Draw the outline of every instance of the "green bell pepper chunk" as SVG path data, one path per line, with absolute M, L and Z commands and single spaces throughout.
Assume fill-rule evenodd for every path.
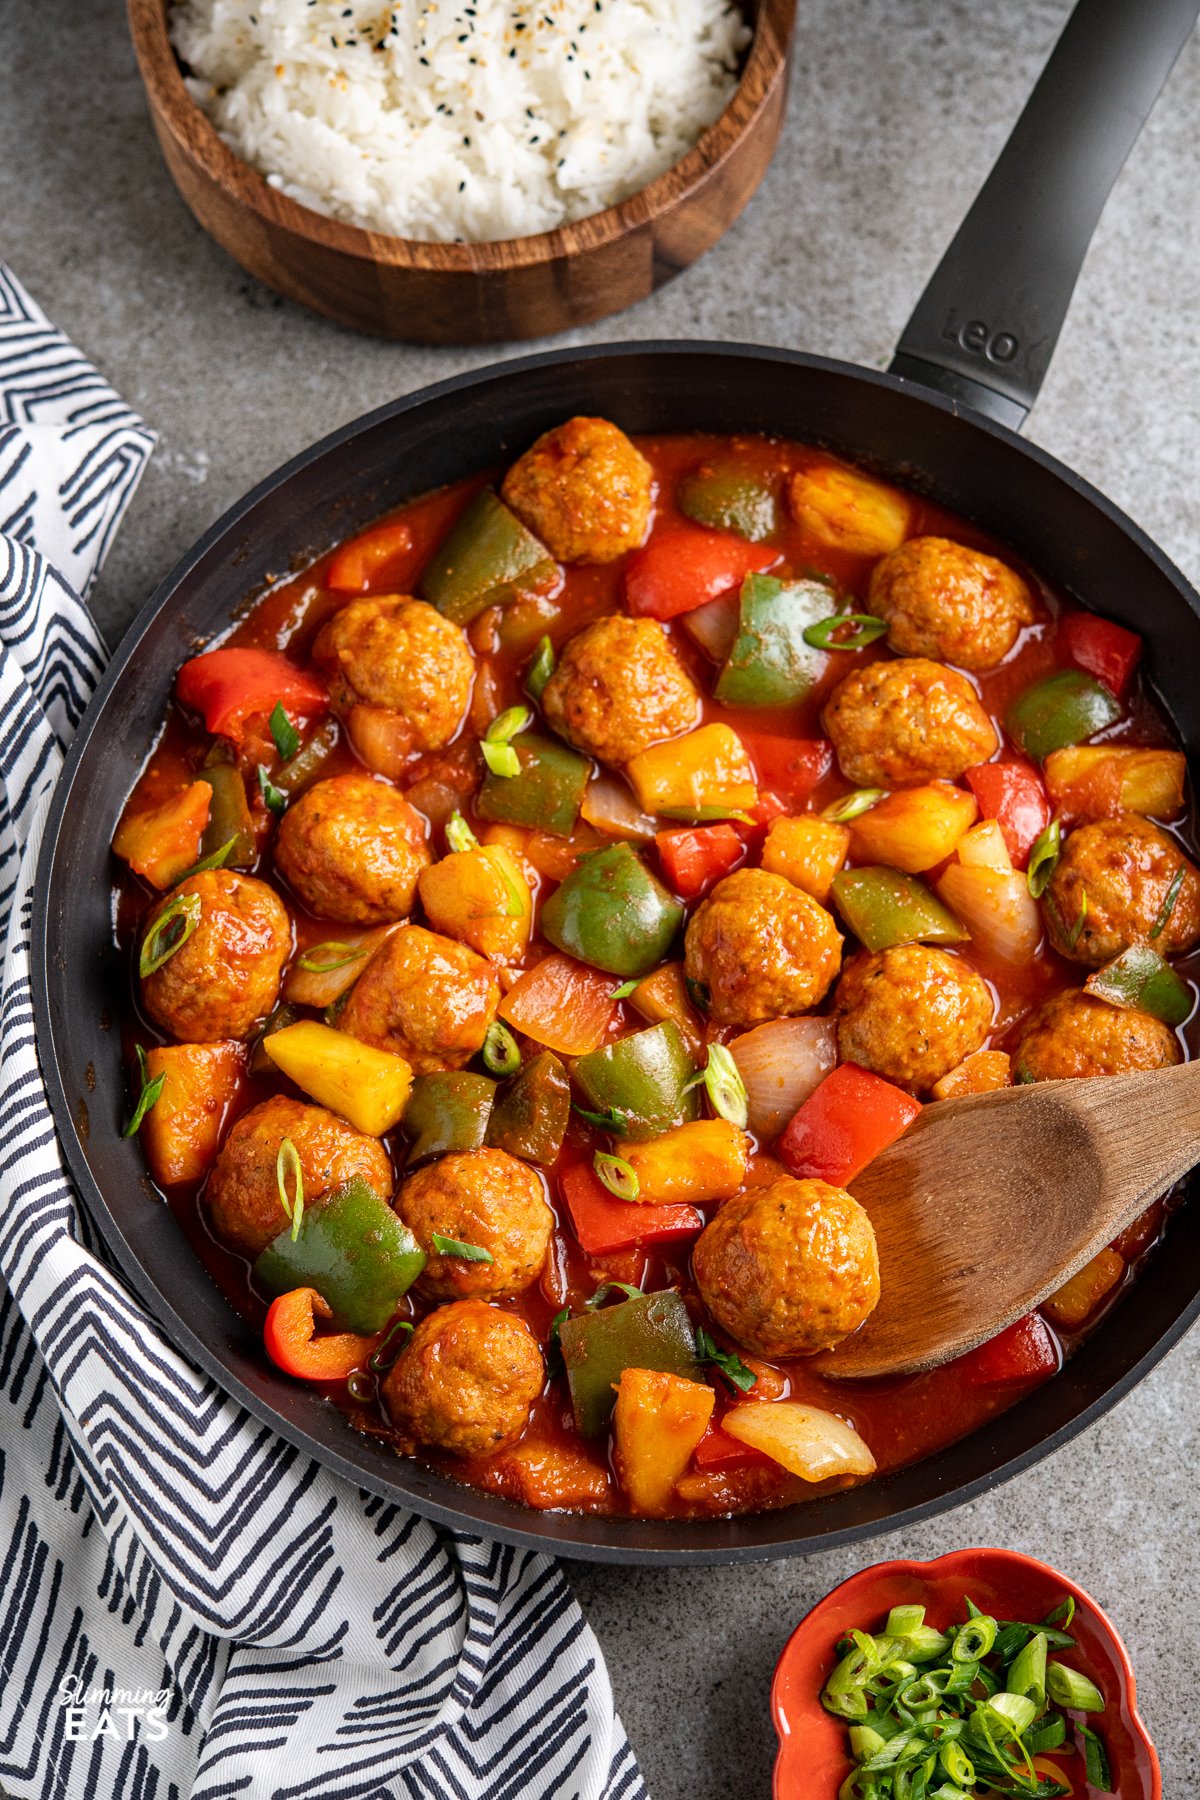
M 1006 717 L 1007 729 L 1020 748 L 1037 761 L 1044 761 L 1054 750 L 1081 743 L 1118 720 L 1123 710 L 1112 692 L 1097 679 L 1078 670 L 1065 670 L 1036 683 L 1023 691 L 1009 707 Z
M 868 950 L 873 952 L 912 942 L 954 944 L 967 941 L 970 935 L 947 907 L 919 879 L 886 866 L 867 866 L 844 870 L 833 878 L 832 895 L 848 928 Z
M 685 909 L 646 867 L 628 843 L 621 842 L 592 853 L 561 883 L 542 909 L 541 930 L 546 939 L 558 949 L 591 966 L 622 977 L 640 976 L 664 959 L 670 945 L 684 921 Z
M 225 857 L 222 866 L 233 869 L 252 869 L 256 863 L 258 852 L 243 776 L 237 767 L 229 763 L 215 761 L 199 771 L 196 779 L 209 785 L 212 794 L 208 821 L 201 840 L 201 860 L 213 855 L 232 839 L 233 847 Z
M 488 1077 L 467 1071 L 449 1071 L 418 1076 L 414 1080 L 401 1125 L 410 1142 L 406 1167 L 447 1154 L 475 1150 L 484 1145 L 498 1083 Z
M 791 704 L 806 697 L 827 665 L 827 654 L 806 644 L 804 631 L 837 610 L 837 598 L 826 584 L 813 580 L 784 582 L 768 575 L 752 574 L 746 577 L 739 598 L 739 630 L 713 692 L 720 703 L 733 706 L 761 707 Z
M 634 1140 L 647 1139 L 699 1116 L 698 1089 L 686 1087 L 696 1072 L 675 1021 L 666 1020 L 575 1059 L 571 1073 L 594 1112 L 620 1117 L 624 1129 L 616 1134 Z
M 475 800 L 476 812 L 486 820 L 530 827 L 561 836 L 569 836 L 576 824 L 591 770 L 591 761 L 559 742 L 528 730 L 510 741 L 520 764 L 519 774 L 509 777 L 487 774 Z
M 544 545 L 532 535 L 495 493 L 485 488 L 469 503 L 423 572 L 419 585 L 420 594 L 450 620 L 464 626 L 489 607 L 506 605 L 517 598 L 542 594 L 557 586 L 562 572 Z
M 273 1297 L 304 1286 L 315 1288 L 330 1305 L 336 1328 L 369 1335 L 382 1329 L 425 1264 L 426 1256 L 411 1232 L 386 1203 L 361 1177 L 357 1177 L 305 1207 L 298 1237 L 293 1242 L 291 1225 L 286 1225 L 255 1261 L 253 1273 L 258 1284 Z
M 570 1119 L 570 1088 L 566 1070 L 558 1057 L 545 1050 L 528 1062 L 501 1090 L 492 1109 L 487 1131 L 487 1143 L 523 1160 L 549 1168 L 558 1158 Z
M 773 485 L 761 475 L 734 461 L 718 460 L 705 463 L 682 478 L 677 493 L 677 505 L 685 516 L 704 526 L 730 531 L 752 542 L 765 541 L 776 531 L 780 523 L 778 502 Z
M 1085 983 L 1085 991 L 1114 1006 L 1144 1011 L 1173 1028 L 1183 1024 L 1190 1015 L 1194 1004 L 1194 992 L 1158 953 L 1148 945 L 1135 944 L 1130 946 L 1104 967 L 1090 975 Z
M 695 1337 L 685 1303 L 676 1291 L 664 1290 L 564 1321 L 560 1330 L 560 1344 L 578 1430 L 586 1436 L 594 1436 L 606 1428 L 615 1404 L 614 1385 L 627 1367 L 661 1370 L 693 1380 L 700 1379 Z

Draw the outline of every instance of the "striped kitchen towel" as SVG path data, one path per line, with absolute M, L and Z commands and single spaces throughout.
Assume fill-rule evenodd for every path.
M 344 1482 L 278 1438 L 184 1360 L 108 1264 L 74 1195 L 59 1151 L 37 1061 L 29 986 L 31 887 L 51 786 L 103 663 L 103 645 L 82 603 L 152 449 L 152 436 L 0 265 L 0 904 L 7 922 L 0 1035 L 0 1293 L 0 1787 L 15 1800 L 382 1800 L 457 1796 L 495 1800 L 644 1800 L 645 1790 L 618 1718 L 597 1644 L 553 1561 L 438 1528 Z

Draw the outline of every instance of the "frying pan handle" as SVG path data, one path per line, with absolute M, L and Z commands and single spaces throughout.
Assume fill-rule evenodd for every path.
M 1018 430 L 1041 388 L 1094 228 L 1121 168 L 1200 13 L 1200 0 L 1079 0 L 1053 53 L 991 173 L 904 328 L 891 369 Z

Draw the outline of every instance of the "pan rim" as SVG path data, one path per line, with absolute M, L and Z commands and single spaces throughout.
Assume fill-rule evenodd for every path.
M 538 1513 L 394 1457 L 376 1471 L 281 1415 L 269 1397 L 235 1375 L 180 1314 L 137 1256 L 89 1166 L 74 1120 L 51 1012 L 52 953 L 49 937 L 51 882 L 64 813 L 102 711 L 149 630 L 186 577 L 266 498 L 308 468 L 389 420 L 477 388 L 557 365 L 625 358 L 698 356 L 781 363 L 890 390 L 1001 440 L 1092 504 L 1152 562 L 1198 618 L 1200 597 L 1152 539 L 1087 480 L 1038 446 L 903 377 L 808 353 L 760 345 L 651 338 L 556 350 L 492 362 L 390 401 L 334 430 L 275 469 L 226 510 L 175 564 L 135 617 L 107 665 L 66 755 L 48 811 L 35 874 L 31 986 L 38 1052 L 61 1150 L 87 1211 L 138 1299 L 171 1332 L 175 1345 L 226 1393 L 290 1443 L 340 1476 L 445 1526 L 575 1560 L 652 1566 L 729 1564 L 817 1553 L 911 1526 L 977 1498 L 1063 1447 L 1112 1408 L 1170 1351 L 1200 1314 L 1200 1288 L 1134 1362 L 1094 1399 L 1047 1435 L 979 1475 L 893 1512 L 881 1504 L 871 1518 L 799 1535 L 786 1525 L 809 1518 L 822 1501 L 736 1518 L 665 1522 L 676 1542 L 664 1548 L 628 1541 L 656 1523 L 603 1514 Z M 869 1486 L 883 1502 L 895 1481 L 954 1452 L 955 1444 L 935 1457 L 897 1470 Z M 445 1489 L 448 1497 L 414 1492 L 396 1477 L 411 1468 Z M 760 1542 L 699 1542 L 720 1533 L 737 1537 L 739 1529 L 764 1531 Z M 774 1522 L 784 1522 L 784 1530 L 768 1536 Z M 560 1528 L 536 1529 L 532 1519 Z M 986 1425 L 958 1443 L 969 1444 Z

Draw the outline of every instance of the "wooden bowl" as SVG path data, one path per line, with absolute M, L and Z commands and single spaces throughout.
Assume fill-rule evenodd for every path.
M 683 159 L 628 200 L 552 232 L 481 244 L 428 243 L 381 234 L 326 217 L 282 194 L 228 148 L 185 87 L 166 25 L 167 0 L 127 0 L 130 28 L 156 134 L 173 180 L 198 221 L 245 269 L 279 292 L 341 323 L 377 335 L 419 342 L 493 342 L 537 337 L 596 321 L 649 295 L 710 248 L 740 213 L 766 171 L 782 122 L 796 0 L 746 0 L 755 30 L 739 84 L 727 108 Z

